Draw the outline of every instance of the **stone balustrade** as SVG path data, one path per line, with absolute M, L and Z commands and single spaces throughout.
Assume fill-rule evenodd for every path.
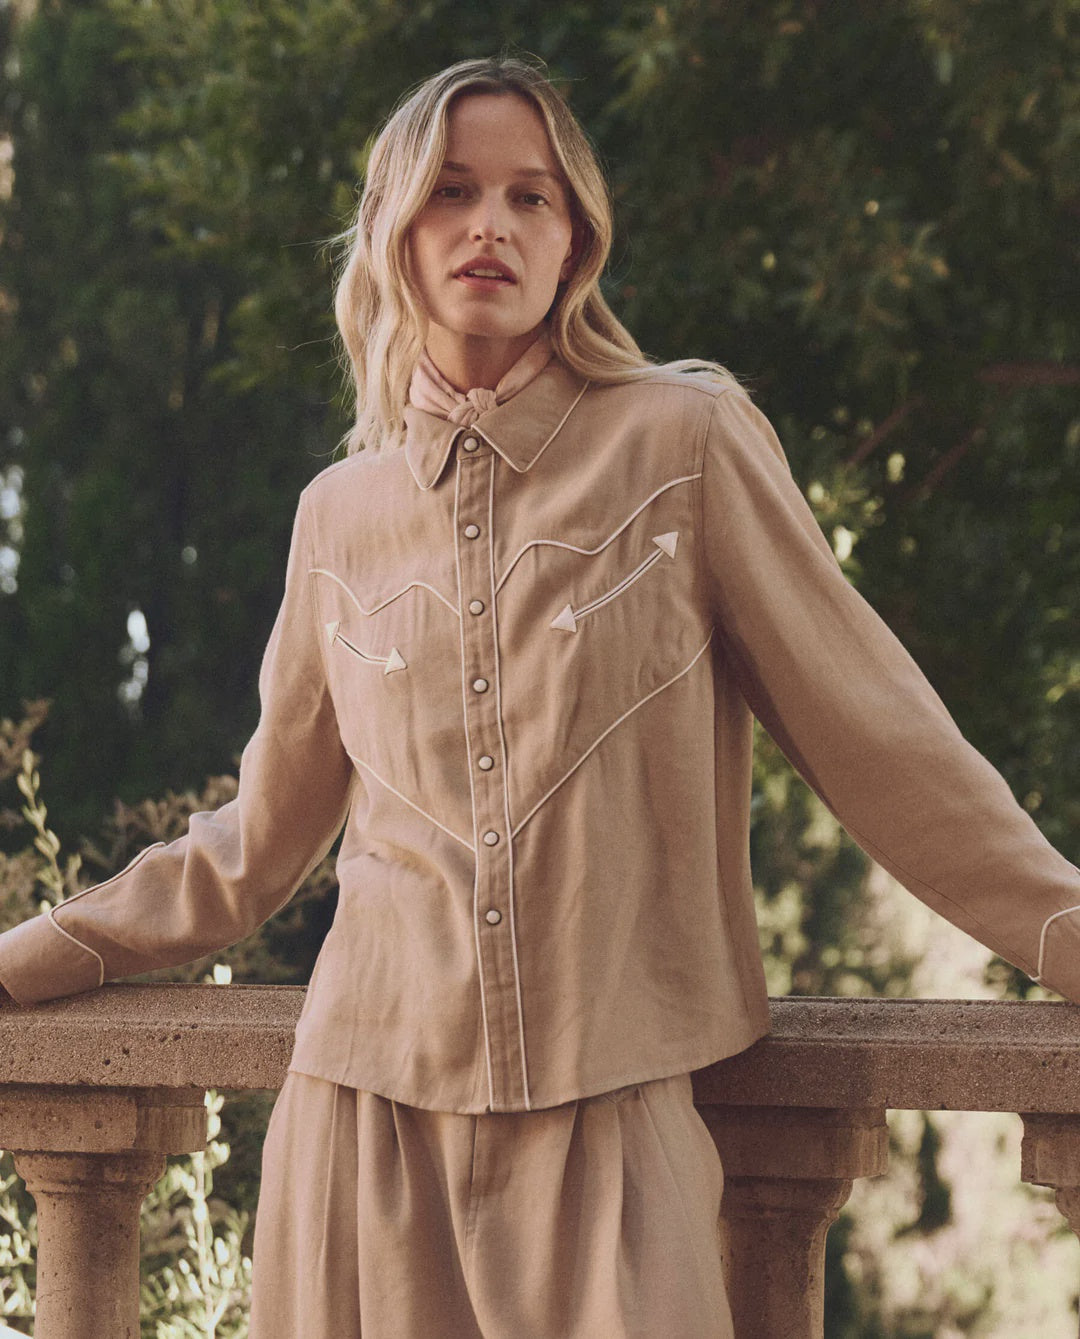
M 1024 1123 L 1020 1178 L 1055 1188 L 1058 1206 L 1074 1230 L 1080 1232 L 1080 1009 L 1068 1003 L 824 998 L 801 997 L 771 1000 L 773 1032 L 751 1048 L 694 1075 L 695 1100 L 720 1152 L 725 1174 L 721 1232 L 737 1339 L 822 1339 L 824 1241 L 856 1178 L 886 1171 L 888 1108 L 1018 1111 Z M 9 1149 L 37 1204 L 39 1240 L 36 1339 L 138 1339 L 138 1234 L 140 1202 L 165 1168 L 165 1156 L 206 1146 L 205 1089 L 276 1089 L 283 1083 L 303 998 L 302 987 L 122 983 L 24 1010 L 8 1000 L 0 1008 L 0 1147 Z

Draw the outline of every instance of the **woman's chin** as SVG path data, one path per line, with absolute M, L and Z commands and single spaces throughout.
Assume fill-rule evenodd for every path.
M 478 319 L 474 320 L 460 321 L 443 327 L 445 334 L 451 338 L 464 339 L 485 339 L 506 341 L 519 338 L 533 330 L 536 324 L 509 323 L 504 321 L 488 321 Z

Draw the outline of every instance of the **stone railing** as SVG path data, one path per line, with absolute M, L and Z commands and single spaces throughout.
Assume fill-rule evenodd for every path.
M 771 1000 L 773 1032 L 753 1047 L 694 1076 L 695 1100 L 719 1150 L 725 1174 L 721 1232 L 737 1339 L 822 1339 L 824 1237 L 858 1178 L 887 1170 L 889 1108 L 1020 1112 L 1024 1125 L 1020 1177 L 1055 1189 L 1059 1209 L 1080 1232 L 1080 1008 L 1066 1003 L 791 998 Z M 276 1089 L 284 1080 L 303 997 L 302 987 L 169 985 L 128 983 L 23 1010 L 8 1000 L 0 1009 L 0 1148 L 9 1149 L 39 1208 L 36 1339 L 138 1339 L 139 1210 L 142 1198 L 164 1170 L 166 1154 L 200 1150 L 206 1139 L 205 1089 Z

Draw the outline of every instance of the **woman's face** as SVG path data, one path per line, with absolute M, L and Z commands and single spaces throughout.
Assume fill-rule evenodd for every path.
M 531 102 L 515 94 L 468 93 L 460 96 L 448 110 L 446 155 L 431 195 L 410 228 L 407 245 L 411 273 L 429 315 L 436 344 L 445 346 L 487 340 L 504 350 L 507 341 L 520 342 L 522 352 L 550 309 L 559 282 L 569 277 L 573 267 L 574 234 L 565 179 L 551 149 L 542 116 Z M 477 257 L 490 258 L 508 268 L 511 277 L 499 279 L 468 278 L 460 273 Z

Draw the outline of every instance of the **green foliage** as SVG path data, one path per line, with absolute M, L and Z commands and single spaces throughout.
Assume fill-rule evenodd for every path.
M 219 1139 L 223 1098 L 211 1089 L 205 1096 L 210 1117 L 208 1150 L 173 1160 L 145 1203 L 142 1214 L 143 1247 L 140 1315 L 143 1339 L 245 1339 L 250 1296 L 251 1260 L 241 1249 L 249 1216 L 212 1197 L 214 1169 L 228 1161 L 230 1146 Z
M 205 1099 L 209 1113 L 207 1150 L 184 1156 L 169 1155 L 165 1172 L 144 1200 L 141 1218 L 141 1332 L 144 1339 L 244 1339 L 250 1298 L 253 1213 L 257 1202 L 261 1146 L 275 1093 L 235 1093 L 226 1107 L 225 1095 L 210 1089 Z M 40 758 L 29 746 L 48 716 L 49 702 L 28 702 L 20 720 L 0 720 L 0 784 L 13 780 L 24 801 L 18 811 L 0 807 L 0 827 L 16 834 L 18 849 L 0 857 L 0 930 L 6 929 L 90 885 L 81 856 L 63 857 L 58 839 L 46 823 L 47 810 L 41 795 Z M 298 932 L 304 909 L 324 905 L 333 886 L 331 862 L 327 859 L 310 875 L 292 903 L 269 924 L 226 953 L 132 979 L 195 981 L 228 985 L 236 974 L 250 980 L 293 982 L 310 974 L 310 964 L 290 962 L 276 951 Z M 129 807 L 118 804 L 98 840 L 81 842 L 87 865 L 99 867 L 101 879 L 127 864 L 135 850 L 178 834 L 195 808 L 213 808 L 235 793 L 235 778 L 212 778 L 202 792 Z M 24 1321 L 33 1315 L 36 1275 L 37 1217 L 35 1207 L 15 1169 L 10 1152 L 0 1152 L 0 1318 Z M 241 1166 L 234 1166 L 233 1149 L 239 1149 Z
M 0 1315 L 6 1321 L 13 1318 L 24 1319 L 33 1315 L 33 1302 L 36 1285 L 36 1215 L 32 1201 L 14 1168 L 11 1154 L 5 1150 L 0 1156 Z
M 865 914 L 866 858 L 824 806 L 785 765 L 776 747 L 760 729 L 755 752 L 751 844 L 759 933 L 770 995 L 901 995 L 909 991 L 912 963 L 895 944 L 882 943 Z
M 343 0 L 160 0 L 45 6 L 16 33 L 17 64 L 3 111 L 15 140 L 14 193 L 4 212 L 8 339 L 0 343 L 0 462 L 23 470 L 19 591 L 0 600 L 0 680 L 10 701 L 46 689 L 58 702 L 46 736 L 57 806 L 75 832 L 88 830 L 114 793 L 129 800 L 220 771 L 253 728 L 255 670 L 278 596 L 289 521 L 299 486 L 325 462 L 344 425 L 330 306 L 331 238 L 346 222 L 371 136 L 402 90 L 443 63 L 508 47 L 542 54 L 596 140 L 613 181 L 619 231 L 607 296 L 651 353 L 716 355 L 752 380 L 851 575 L 918 658 L 969 736 L 999 766 L 1052 840 L 1067 846 L 1080 822 L 1080 663 L 1075 652 L 1080 565 L 1076 226 L 1080 113 L 1072 0 L 914 0 L 855 10 L 803 1 L 574 7 L 354 5 Z M 127 614 L 138 607 L 149 622 L 148 684 L 135 701 L 119 699 Z
M 60 843 L 54 832 L 46 826 L 47 810 L 39 795 L 40 779 L 35 756 L 29 748 L 23 751 L 22 766 L 15 783 L 26 801 L 21 810 L 23 816 L 35 831 L 33 845 L 40 858 L 37 879 L 51 895 L 50 901 L 54 905 L 65 896 L 65 890 L 72 886 L 81 862 L 77 855 L 68 858 L 65 870 L 61 871 L 59 863 Z
M 892 3 L 874 9 L 802 4 L 704 6 L 688 2 L 640 9 L 611 45 L 623 89 L 611 133 L 633 148 L 616 162 L 619 207 L 634 250 L 623 277 L 624 315 L 658 353 L 704 351 L 754 375 L 803 482 L 820 488 L 819 516 L 854 484 L 873 504 L 868 515 L 847 520 L 859 562 L 856 580 L 917 656 L 974 742 L 993 758 L 1054 840 L 1076 839 L 1080 717 L 1075 689 L 1080 557 L 1076 207 L 1080 184 L 1080 90 L 1074 74 L 1078 37 L 1073 3 Z
M 289 525 L 299 487 L 326 462 L 345 425 L 330 311 L 331 236 L 345 225 L 372 136 L 402 90 L 445 64 L 508 47 L 542 55 L 596 141 L 613 182 L 618 238 L 604 290 L 616 311 L 654 357 L 715 356 L 751 380 L 845 569 L 915 655 L 970 739 L 999 767 L 1044 833 L 1075 860 L 1080 823 L 1080 342 L 1078 25 L 1075 0 L 900 0 L 860 7 L 799 0 L 562 5 L 328 0 L 54 0 L 15 25 L 13 6 L 0 8 L 6 79 L 0 125 L 14 139 L 13 177 L 0 165 L 0 585 L 17 554 L 17 590 L 0 593 L 0 712 L 44 691 L 57 703 L 42 731 L 57 844 L 73 848 L 118 794 L 123 801 L 74 869 L 39 847 L 10 849 L 0 868 L 4 918 L 94 870 L 102 875 L 230 793 L 226 769 L 255 725 L 257 665 L 280 592 Z M 761 736 L 755 768 L 752 842 L 763 950 L 773 993 L 903 994 L 913 965 L 877 939 L 865 913 L 868 863 Z M 327 923 L 333 878 L 325 868 L 315 892 L 289 905 L 288 937 L 235 947 L 226 960 L 239 979 L 305 979 Z M 126 621 L 137 608 L 150 628 L 143 691 Z M 1031 984 L 1003 963 L 990 969 L 996 991 L 1023 996 Z M 858 1333 L 879 1333 L 867 1311 Z

